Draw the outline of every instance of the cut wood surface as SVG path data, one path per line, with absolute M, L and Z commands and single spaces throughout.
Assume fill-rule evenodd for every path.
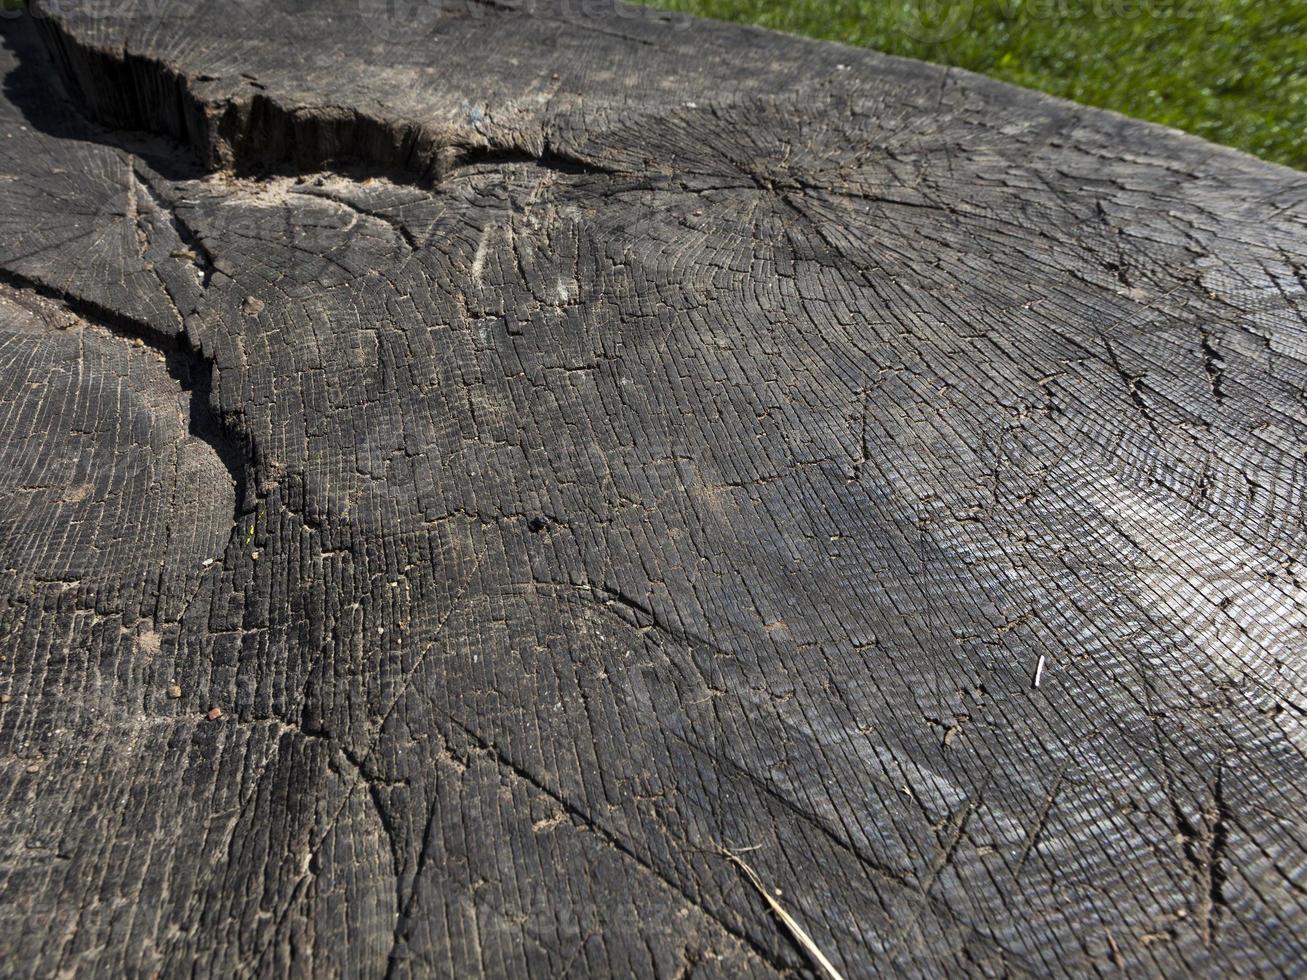
M 3 19 L 0 187 L 0 971 L 7 976 L 770 976 L 844 974 L 1290 974 L 1307 959 L 1307 177 L 1174 132 L 933 65 L 609 3 L 66 1 Z

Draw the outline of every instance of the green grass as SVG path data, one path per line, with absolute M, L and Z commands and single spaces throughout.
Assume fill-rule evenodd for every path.
M 644 0 L 661 7 L 844 42 L 967 69 L 1085 103 L 1170 125 L 1279 163 L 1307 170 L 1307 0 L 850 0 Z

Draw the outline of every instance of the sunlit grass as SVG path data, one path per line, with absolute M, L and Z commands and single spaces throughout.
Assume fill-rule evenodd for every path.
M 1307 0 L 882 0 L 646 0 L 658 6 L 854 44 L 964 68 L 1085 103 L 1170 125 L 1287 165 L 1307 170 Z

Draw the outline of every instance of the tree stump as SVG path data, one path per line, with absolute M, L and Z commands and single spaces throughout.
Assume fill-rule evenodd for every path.
M 769 896 L 843 975 L 1291 973 L 1307 958 L 1307 219 L 1303 175 L 1167 130 L 934 65 L 606 2 L 87 2 L 37 8 L 5 20 L 0 121 L 0 456 L 0 772 L 0 947 L 6 975 L 773 976 L 821 969 Z

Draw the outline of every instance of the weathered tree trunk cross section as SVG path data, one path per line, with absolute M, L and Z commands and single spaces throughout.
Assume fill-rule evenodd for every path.
M 776 976 L 820 968 L 784 914 L 843 975 L 1291 973 L 1307 959 L 1307 177 L 1180 134 L 932 65 L 614 4 L 90 1 L 38 7 L 4 21 L 0 143 L 0 969 L 9 976 Z

